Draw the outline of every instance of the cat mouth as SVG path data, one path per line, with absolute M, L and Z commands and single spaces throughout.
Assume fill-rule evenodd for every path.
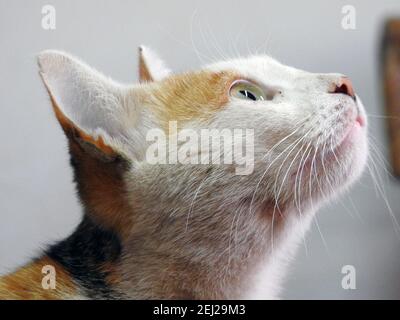
M 332 161 L 340 162 L 340 157 L 348 152 L 350 148 L 352 148 L 357 142 L 357 137 L 359 136 L 360 132 L 365 125 L 365 120 L 361 116 L 357 116 L 357 118 L 348 125 L 342 137 L 339 141 L 336 146 L 329 148 L 329 151 L 321 155 L 321 161 L 324 161 L 328 163 Z
M 300 166 L 301 174 L 310 174 L 312 170 L 316 171 L 320 170 L 322 166 L 324 171 L 329 170 L 330 164 L 335 164 L 341 165 L 341 159 L 344 154 L 345 156 L 357 142 L 361 130 L 365 127 L 366 123 L 365 119 L 360 115 L 358 115 L 355 120 L 350 123 L 343 132 L 342 137 L 339 141 L 335 146 L 325 143 L 322 147 L 316 148 L 315 152 L 310 152 L 307 159 L 304 163 L 304 165 Z M 295 170 L 292 175 L 294 179 L 299 173 L 298 170 Z
M 350 123 L 345 130 L 341 140 L 340 141 L 333 149 L 335 152 L 336 150 L 340 152 L 341 149 L 347 145 L 352 144 L 350 143 L 354 140 L 357 133 L 359 131 L 364 127 L 366 122 L 364 118 L 360 115 L 358 115 L 355 120 Z M 353 142 L 356 143 L 356 141 Z

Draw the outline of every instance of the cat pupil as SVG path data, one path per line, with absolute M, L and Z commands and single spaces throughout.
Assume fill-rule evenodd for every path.
M 238 91 L 247 98 L 251 99 L 251 100 L 255 101 L 257 100 L 254 94 L 253 95 L 250 91 L 246 90 L 240 90 L 242 91 Z

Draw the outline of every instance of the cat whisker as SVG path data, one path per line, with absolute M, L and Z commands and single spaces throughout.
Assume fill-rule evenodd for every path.
M 257 184 L 256 185 L 250 204 L 249 209 L 249 214 L 252 214 L 252 208 L 254 200 L 261 182 L 264 178 L 269 169 L 275 162 L 285 151 L 291 147 L 291 145 L 290 145 L 285 149 L 283 150 L 281 154 L 280 154 L 273 160 L 269 164 L 261 176 Z M 272 152 L 275 148 L 284 142 L 289 138 L 292 136 L 303 127 L 305 122 L 311 117 L 309 116 L 300 121 L 300 125 L 292 132 L 283 138 L 274 145 L 267 153 L 262 159 L 266 159 Z
M 223 60 L 229 60 L 230 58 L 224 52 L 224 51 L 219 44 L 217 38 L 212 30 L 212 29 L 207 20 L 206 22 L 206 31 L 207 31 L 216 51 L 219 55 L 219 57 Z
M 264 55 L 267 50 L 268 43 L 270 42 L 271 38 L 271 33 L 268 33 L 267 37 L 263 42 L 263 43 L 256 48 L 256 52 L 258 55 L 260 50 L 262 51 L 260 52 Z
M 294 202 L 296 207 L 300 212 L 300 205 L 297 193 L 298 185 L 299 174 L 303 165 L 303 158 L 304 160 L 304 164 L 307 158 L 308 157 L 304 158 L 306 155 L 312 143 L 312 141 L 310 141 L 306 147 L 299 162 L 298 168 L 296 172 L 294 188 Z
M 286 173 L 283 178 L 282 183 L 279 190 L 277 194 L 276 193 L 276 185 L 277 179 L 284 164 L 286 160 L 290 155 L 293 150 L 305 139 L 312 130 L 312 128 L 293 146 L 293 148 L 288 154 L 283 161 L 277 173 L 277 177 L 275 180 L 274 190 L 274 194 L 276 194 L 275 199 L 275 205 L 278 206 L 278 200 L 282 189 L 285 182 L 287 176 L 289 172 L 291 167 L 299 154 L 301 152 L 302 148 L 299 148 L 299 150 L 295 156 L 290 164 L 288 169 L 287 169 Z
M 325 154 L 326 146 L 327 142 L 325 142 L 323 147 L 322 158 L 321 164 L 322 164 L 324 174 L 326 177 L 327 182 L 332 193 L 334 190 L 334 188 L 332 183 L 330 174 L 329 174 L 325 164 Z M 341 198 L 337 198 L 337 202 L 342 206 L 349 215 L 351 217 L 353 217 L 353 215 L 351 211 L 343 202 Z M 332 138 L 331 134 L 329 134 L 330 137 Z M 332 145 L 332 140 L 330 144 Z
M 314 161 L 315 161 L 318 149 L 318 146 L 315 146 L 314 156 L 313 156 L 310 167 L 309 180 L 309 198 L 312 210 L 312 211 L 316 210 L 314 208 L 312 192 L 312 178 Z M 303 217 L 302 214 L 299 215 L 300 219 L 300 226 L 304 243 L 306 244 L 305 238 L 305 234 L 304 225 L 302 222 Z M 308 255 L 308 250 L 306 250 L 306 255 Z
M 209 42 L 205 33 L 206 32 L 201 25 L 199 21 L 199 29 L 202 42 L 203 42 L 206 49 L 210 56 L 212 56 L 212 61 L 216 61 L 220 60 L 218 58 L 219 53 L 218 50 L 216 50 L 209 46 L 210 45 L 212 44 L 210 40 Z
M 274 186 L 274 198 L 275 202 L 272 215 L 271 237 L 271 247 L 273 251 L 274 235 L 274 219 L 276 210 L 278 210 L 281 216 L 282 216 L 282 212 L 281 214 L 279 207 L 278 200 L 279 195 L 276 194 L 276 185 L 279 174 L 282 168 L 282 167 L 292 152 L 301 141 L 303 141 L 312 130 L 314 128 L 310 128 L 310 130 L 303 136 L 299 138 L 289 146 L 293 146 L 292 147 L 282 162 L 282 163 L 276 175 Z
M 302 220 L 303 212 L 302 214 L 301 195 L 301 186 L 302 186 L 301 182 L 304 170 L 305 165 L 312 151 L 313 147 L 311 145 L 308 152 L 307 151 L 307 156 L 305 157 L 302 165 L 301 172 L 299 178 L 299 185 L 298 183 L 299 189 L 298 187 L 299 193 L 298 199 L 299 201 L 299 209 L 300 207 L 299 214 L 300 220 Z M 302 237 L 306 255 L 308 256 L 308 249 L 306 241 L 304 235 Z
M 215 57 L 210 59 L 210 57 L 203 54 L 198 48 L 194 40 L 194 21 L 195 17 L 197 14 L 197 10 L 195 10 L 192 15 L 191 17 L 190 28 L 190 35 L 192 48 L 199 60 L 202 64 L 208 64 L 203 60 L 203 56 L 204 57 L 210 61 L 207 62 L 211 62 L 216 61 Z M 200 34 L 203 35 L 202 32 L 202 31 L 200 27 Z
M 372 151 L 371 155 L 375 154 L 379 163 L 384 170 L 385 172 L 386 178 L 394 178 L 393 174 L 387 169 L 390 165 L 389 163 L 382 154 L 382 153 L 379 149 L 378 145 L 378 141 L 371 135 L 369 135 L 369 143 L 371 153 Z M 380 144 L 381 146 L 383 145 L 381 144 Z
M 193 209 L 194 203 L 201 188 L 206 180 L 207 180 L 208 176 L 205 176 L 201 181 L 198 188 L 197 189 L 192 200 L 187 216 L 185 229 L 185 233 L 186 233 L 188 229 L 189 219 Z
M 241 56 L 240 51 L 238 49 L 238 44 L 240 40 L 240 38 L 243 33 L 244 29 L 246 29 L 245 24 L 242 24 L 242 26 L 239 31 L 236 35 L 234 42 L 233 41 L 234 51 L 235 53 L 237 58 L 240 58 Z
M 324 236 L 323 235 L 318 222 L 316 215 L 315 214 L 313 218 L 322 241 L 325 249 L 328 254 L 330 254 L 330 251 L 327 243 Z M 318 161 L 316 161 L 316 163 L 314 167 L 315 169 L 315 176 L 321 194 L 325 199 L 327 196 L 324 190 L 324 186 L 322 185 L 318 176 L 318 172 L 316 166 Z M 324 168 L 324 152 L 326 145 L 326 139 L 323 143 L 323 148 L 321 153 L 320 151 L 320 161 L 323 168 Z M 329 177 L 324 169 L 323 169 L 325 177 L 327 182 L 330 185 L 332 193 L 334 191 L 333 187 L 330 184 L 330 182 Z M 321 144 L 320 143 L 318 138 L 318 140 L 317 145 Z
M 383 200 L 391 218 L 393 222 L 395 231 L 398 236 L 400 237 L 400 226 L 398 221 L 390 205 L 384 188 L 381 184 L 382 184 L 382 182 L 378 180 L 377 176 L 380 177 L 375 162 L 371 156 L 371 162 L 372 166 L 368 163 L 367 162 L 367 167 L 370 173 L 372 179 L 376 187 L 376 189 L 378 193 Z
M 367 113 L 367 116 L 370 117 L 384 119 L 391 119 L 400 120 L 400 117 L 392 116 L 382 115 L 378 115 Z
M 162 25 L 157 24 L 158 31 L 166 35 L 171 40 L 180 45 L 181 45 L 189 50 L 194 52 L 198 59 L 200 63 L 201 64 L 205 64 L 206 61 L 213 61 L 213 59 L 205 54 L 204 52 L 200 52 L 200 50 L 194 45 L 193 41 L 193 33 L 191 28 L 191 43 L 188 43 L 177 38 L 173 36 L 170 32 L 165 29 L 167 28 L 160 26 Z
M 274 249 L 274 225 L 275 219 L 276 205 L 275 203 L 274 208 L 272 213 L 271 224 L 271 250 L 273 253 Z M 289 149 L 291 149 L 290 150 L 285 158 L 282 163 L 283 164 L 287 158 L 294 149 L 296 147 L 296 143 L 301 140 L 301 136 L 300 138 L 298 138 L 292 143 L 281 153 L 274 159 L 276 160 Z M 278 178 L 278 174 L 277 173 L 276 179 Z M 267 171 L 268 169 L 271 166 L 268 166 Z M 265 194 L 263 199 L 264 200 L 265 198 Z M 270 165 L 272 165 L 273 161 Z M 276 197 L 273 198 L 276 199 Z

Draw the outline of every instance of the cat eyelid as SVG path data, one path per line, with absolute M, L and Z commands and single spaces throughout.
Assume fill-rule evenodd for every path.
M 234 80 L 229 87 L 228 93 L 231 95 L 231 90 L 236 86 L 242 84 L 249 85 L 247 86 L 253 87 L 259 90 L 263 93 L 263 98 L 258 100 L 259 101 L 268 101 L 273 100 L 273 99 L 276 95 L 281 93 L 281 91 L 276 88 L 267 86 L 251 79 L 245 78 L 239 78 L 235 80 Z

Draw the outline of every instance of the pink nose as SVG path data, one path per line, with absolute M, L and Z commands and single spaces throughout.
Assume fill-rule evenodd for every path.
M 354 99 L 356 98 L 354 89 L 351 82 L 349 78 L 345 77 L 341 77 L 338 82 L 334 84 L 333 89 L 334 90 L 329 91 L 330 93 L 337 94 L 344 94 L 349 96 L 353 98 Z

